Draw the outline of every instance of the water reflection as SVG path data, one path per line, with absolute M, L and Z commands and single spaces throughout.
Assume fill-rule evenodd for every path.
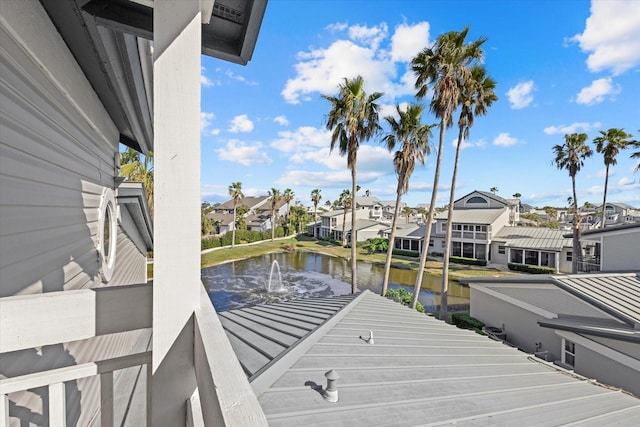
M 303 297 L 341 295 L 350 293 L 351 273 L 348 261 L 343 259 L 315 253 L 299 252 L 270 254 L 202 269 L 202 278 L 217 311 L 224 311 L 265 302 L 275 302 Z M 368 289 L 378 294 L 381 290 L 384 268 L 369 263 L 359 262 L 357 268 L 358 286 L 359 290 Z M 436 311 L 440 301 L 439 292 L 441 285 L 441 278 L 424 274 L 420 302 L 430 311 Z M 404 287 L 412 292 L 417 272 L 413 270 L 391 268 L 389 289 Z M 449 305 L 469 305 L 469 289 L 455 281 L 449 281 Z M 267 292 L 270 269 L 275 259 L 279 265 L 283 286 L 287 292 Z

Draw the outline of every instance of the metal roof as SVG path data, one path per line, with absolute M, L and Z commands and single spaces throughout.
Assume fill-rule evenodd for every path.
M 640 277 L 636 274 L 598 274 L 582 275 L 554 276 L 554 281 L 559 287 L 597 307 L 617 318 L 633 326 L 637 325 L 640 330 Z
M 354 425 L 372 426 L 387 425 L 399 426 L 456 424 L 481 425 L 556 425 L 574 422 L 583 425 L 599 425 L 603 422 L 634 426 L 640 424 L 640 400 L 623 392 L 600 386 L 508 346 L 467 330 L 463 330 L 419 313 L 383 297 L 365 291 L 252 380 L 252 386 L 271 426 Z M 324 373 L 333 369 L 339 376 L 337 387 L 339 400 L 335 403 L 328 402 L 321 396 L 326 383 Z M 370 329 L 374 335 L 374 344 L 367 343 Z
M 572 247 L 572 239 L 564 237 L 565 231 L 552 229 L 541 227 L 517 227 L 504 227 L 493 236 L 493 241 L 505 241 L 505 246 L 532 249 L 544 249 L 560 251 L 564 247 Z
M 352 300 L 355 295 L 347 295 L 324 298 L 311 298 L 289 301 L 273 304 L 261 304 L 225 312 L 218 313 L 223 327 L 240 362 L 246 374 L 250 378 L 277 358 L 289 348 L 295 345 L 303 338 Z
M 456 223 L 479 224 L 491 224 L 501 216 L 508 213 L 508 208 L 503 208 L 497 209 L 453 209 L 453 222 Z M 435 215 L 435 219 L 440 220 L 446 220 L 448 217 L 448 210 Z

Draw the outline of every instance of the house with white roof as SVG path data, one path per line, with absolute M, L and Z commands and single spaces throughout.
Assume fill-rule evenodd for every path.
M 637 273 L 621 274 L 584 274 L 561 276 L 524 276 L 493 278 L 476 278 L 463 280 L 470 286 L 470 301 L 471 316 L 500 332 L 508 343 L 520 349 L 573 371 L 577 374 L 622 389 L 640 396 L 640 278 Z
M 635 222 L 633 223 L 595 229 L 582 232 L 580 239 L 584 246 L 594 247 L 586 256 L 579 260 L 578 265 L 579 271 L 595 271 L 610 272 L 633 271 L 640 270 L 640 223 Z

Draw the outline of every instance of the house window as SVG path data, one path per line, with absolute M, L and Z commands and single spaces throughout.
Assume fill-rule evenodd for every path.
M 116 255 L 117 231 L 117 219 L 115 197 L 114 190 L 107 188 L 103 192 L 99 214 L 99 224 L 97 240 L 97 249 L 99 261 L 99 272 L 104 283 L 111 280 L 114 271 Z
M 572 251 L 567 251 L 566 256 L 566 261 L 572 261 Z
M 432 239 L 430 239 L 429 243 L 429 247 L 433 247 L 434 245 L 434 240 Z
M 525 264 L 537 266 L 539 261 L 539 252 L 537 251 L 532 251 L 529 250 L 525 251 Z
M 575 343 L 565 339 L 563 339 L 563 343 L 562 362 L 567 365 L 571 367 L 575 367 Z
M 503 256 L 506 252 L 505 246 L 498 246 L 498 254 L 503 254 Z
M 474 244 L 472 243 L 464 243 L 463 246 L 463 252 L 462 256 L 466 258 L 474 258 Z
M 445 246 L 445 242 L 443 239 L 441 242 L 441 248 L 444 248 Z
M 510 262 L 520 264 L 522 264 L 523 260 L 523 251 L 518 249 L 512 249 L 510 252 L 511 257 Z
M 462 256 L 462 246 L 461 242 L 454 242 L 456 241 L 452 242 L 451 255 L 454 256 L 458 256 L 458 257 Z
M 481 197 L 475 196 L 476 197 L 472 197 L 466 201 L 468 202 L 466 203 L 474 203 L 487 204 L 487 200 Z

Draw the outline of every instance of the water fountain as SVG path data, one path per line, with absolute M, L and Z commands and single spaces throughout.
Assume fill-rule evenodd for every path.
M 272 291 L 279 292 L 285 292 L 287 289 L 283 286 L 282 281 L 281 273 L 278 261 L 277 260 L 273 260 L 271 267 L 270 272 L 267 290 L 270 292 Z M 277 270 L 278 278 L 278 286 L 277 288 L 272 290 L 272 281 L 274 270 L 274 269 Z

